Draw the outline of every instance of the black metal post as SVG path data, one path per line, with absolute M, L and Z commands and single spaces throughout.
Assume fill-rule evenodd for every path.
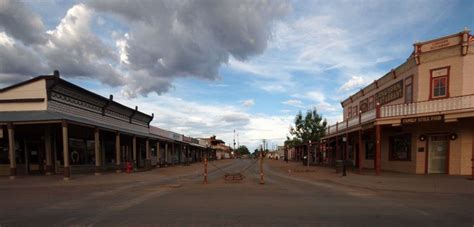
M 342 165 L 343 165 L 342 168 L 343 166 L 342 172 L 342 176 L 347 176 L 346 171 L 346 164 L 345 166 L 346 162 L 347 148 L 347 136 L 345 141 L 342 142 L 344 142 L 344 146 L 342 162 L 343 162 Z

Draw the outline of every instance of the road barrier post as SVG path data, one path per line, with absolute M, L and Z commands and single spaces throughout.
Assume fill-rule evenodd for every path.
M 205 156 L 204 159 L 204 180 L 203 184 L 208 184 L 207 173 L 208 175 L 208 170 L 207 166 L 208 168 L 208 163 L 207 156 Z
M 264 151 L 260 152 L 260 184 L 264 184 L 264 180 L 263 165 L 263 152 Z

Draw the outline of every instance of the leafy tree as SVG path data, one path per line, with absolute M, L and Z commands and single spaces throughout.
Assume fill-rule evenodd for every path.
M 316 108 L 307 111 L 304 117 L 301 111 L 295 116 L 294 125 L 290 127 L 290 133 L 292 137 L 288 137 L 284 144 L 290 147 L 311 141 L 318 141 L 325 136 L 326 129 L 327 123 L 325 119 L 323 120 L 322 116 L 318 114 Z
M 250 152 L 248 148 L 244 145 L 242 145 L 238 147 L 235 151 L 235 153 L 239 154 L 240 155 L 246 155 L 250 154 Z

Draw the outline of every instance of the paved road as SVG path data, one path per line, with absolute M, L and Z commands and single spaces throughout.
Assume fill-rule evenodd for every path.
M 264 166 L 266 174 L 265 185 L 258 185 L 258 165 L 254 164 L 254 160 L 235 160 L 229 164 L 220 164 L 221 171 L 210 164 L 209 185 L 202 185 L 202 177 L 195 173 L 186 175 L 159 177 L 155 180 L 133 181 L 125 184 L 121 183 L 89 185 L 80 185 L 45 187 L 0 187 L 0 226 L 30 225 L 85 226 L 150 225 L 273 225 L 377 226 L 474 226 L 473 208 L 474 196 L 462 195 L 426 193 L 410 193 L 351 188 L 324 182 L 311 182 L 299 178 L 295 179 L 269 165 Z M 227 183 L 222 179 L 224 171 L 231 173 L 238 172 L 250 166 L 244 173 L 246 177 L 241 183 Z M 161 170 L 154 170 L 148 175 Z

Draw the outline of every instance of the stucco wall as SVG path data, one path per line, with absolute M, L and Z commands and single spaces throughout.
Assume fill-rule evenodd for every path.
M 449 89 L 448 89 L 450 97 L 464 95 L 463 90 L 463 83 L 464 77 L 469 77 L 469 73 L 463 73 L 464 65 L 464 57 L 460 55 L 459 47 L 452 47 L 430 54 L 438 57 L 430 57 L 429 59 L 430 61 L 423 62 L 419 65 L 418 70 L 419 77 L 418 78 L 419 85 L 416 91 L 418 93 L 419 101 L 429 100 L 430 96 L 430 81 L 431 77 L 430 70 L 442 67 L 450 66 L 449 79 Z
M 464 65 L 463 63 L 463 68 L 464 80 L 462 86 L 463 95 L 464 94 L 474 94 L 474 54 L 470 54 L 463 57 Z M 470 49 L 474 49 L 474 45 L 470 45 Z

